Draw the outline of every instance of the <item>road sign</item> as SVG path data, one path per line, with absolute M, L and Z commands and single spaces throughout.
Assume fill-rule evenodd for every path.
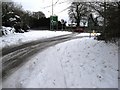
M 50 29 L 53 30 L 54 30 L 55 26 L 57 30 L 58 24 L 58 16 L 50 16 Z
M 52 25 L 56 25 L 58 21 L 58 16 L 50 16 L 50 21 Z

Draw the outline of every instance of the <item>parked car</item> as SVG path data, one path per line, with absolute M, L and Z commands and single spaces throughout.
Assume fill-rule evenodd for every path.
M 84 29 L 80 27 L 78 27 L 73 31 L 81 33 L 84 32 Z

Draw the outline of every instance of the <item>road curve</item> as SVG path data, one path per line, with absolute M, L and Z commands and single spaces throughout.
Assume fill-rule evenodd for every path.
M 2 75 L 3 80 L 4 80 L 13 73 L 19 68 L 22 66 L 20 65 L 24 65 L 29 59 L 31 57 L 35 54 L 42 51 L 47 48 L 49 47 L 57 44 L 60 43 L 73 39 L 74 39 L 74 36 L 78 34 L 77 33 L 73 33 L 71 34 L 65 35 L 54 37 L 41 40 L 39 40 L 31 42 L 18 46 L 14 46 L 10 48 L 3 48 L 2 51 L 2 71 L 1 70 L 0 72 L 2 72 Z

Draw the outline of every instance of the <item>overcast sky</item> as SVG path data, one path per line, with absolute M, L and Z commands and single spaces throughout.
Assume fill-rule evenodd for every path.
M 21 3 L 21 4 L 23 7 L 23 9 L 31 11 L 41 11 L 47 16 L 45 17 L 50 17 L 50 16 L 52 13 L 52 6 L 51 8 L 52 4 L 52 0 L 11 0 L 15 2 Z M 76 1 L 85 1 L 83 2 L 89 1 L 87 0 L 53 0 L 54 5 L 56 2 L 58 3 L 55 5 L 54 6 L 54 14 L 57 15 L 59 20 L 63 19 L 67 21 L 69 24 L 68 8 L 67 10 L 66 8 L 70 6 L 71 2 Z M 105 0 L 88 0 L 90 1 L 103 1 Z M 107 0 L 105 1 L 111 1 L 109 0 Z M 115 0 L 111 0 L 112 1 L 116 1 Z M 117 1 L 118 1 L 120 0 L 116 0 Z M 49 6 L 51 7 L 46 7 Z M 66 10 L 64 10 L 65 8 Z M 65 3 L 62 3 L 63 2 Z
M 14 2 L 21 3 L 21 4 L 23 7 L 23 9 L 31 11 L 41 11 L 47 16 L 45 17 L 49 17 L 52 13 L 52 7 L 51 8 L 52 4 L 52 0 L 13 0 Z M 67 21 L 67 23 L 69 19 L 68 14 L 68 8 L 67 10 L 63 10 L 70 6 L 70 0 L 53 0 L 54 5 L 56 2 L 58 3 L 55 5 L 54 6 L 54 12 L 53 13 L 56 15 L 58 15 L 58 19 L 60 20 L 63 19 Z M 51 7 L 46 7 L 49 6 Z M 63 2 L 65 3 L 62 3 Z

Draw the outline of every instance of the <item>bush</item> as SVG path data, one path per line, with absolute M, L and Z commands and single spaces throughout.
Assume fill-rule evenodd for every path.
M 6 27 L 2 26 L 2 28 L 0 32 L 3 34 L 1 35 L 7 35 L 15 33 L 15 29 L 10 27 Z

